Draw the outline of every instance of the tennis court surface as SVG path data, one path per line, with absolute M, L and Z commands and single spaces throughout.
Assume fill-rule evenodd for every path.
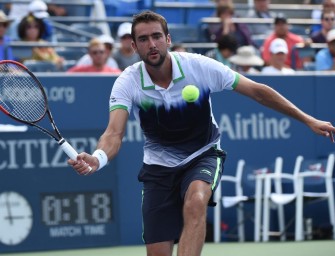
M 258 243 L 243 243 L 231 242 L 215 244 L 213 243 L 207 243 L 203 250 L 202 256 L 335 256 L 335 241 L 305 241 L 303 242 L 280 242 Z M 121 247 L 100 248 L 90 249 L 68 250 L 50 251 L 40 252 L 20 253 L 0 254 L 2 256 L 93 256 L 144 256 L 146 255 L 144 246 L 123 246 Z

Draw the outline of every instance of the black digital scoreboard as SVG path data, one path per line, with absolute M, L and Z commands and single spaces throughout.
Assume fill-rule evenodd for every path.
M 102 170 L 90 176 L 80 176 L 66 163 L 67 157 L 52 140 L 40 133 L 28 132 L 30 133 L 8 133 L 1 137 L 0 146 L 0 253 L 9 252 L 32 251 L 83 248 L 119 245 L 119 220 L 118 215 L 117 176 L 112 164 L 108 165 Z M 75 134 L 68 134 L 67 139 L 80 151 L 92 151 L 95 147 L 98 139 L 95 133 L 87 132 L 79 132 Z

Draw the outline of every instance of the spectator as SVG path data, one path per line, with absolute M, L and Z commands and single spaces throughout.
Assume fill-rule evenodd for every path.
M 132 24 L 128 22 L 123 22 L 125 23 L 120 24 L 119 29 L 118 27 L 117 35 L 120 42 L 120 46 L 118 50 L 114 52 L 113 56 L 118 64 L 120 69 L 123 70 L 137 62 L 141 60 L 139 56 L 134 50 L 132 46 L 132 41 L 131 30 Z
M 51 21 L 47 18 L 49 17 L 49 13 L 47 11 L 47 6 L 44 1 L 40 0 L 34 0 L 29 3 L 25 4 L 12 4 L 11 8 L 10 17 L 14 17 L 14 21 L 11 26 L 9 31 L 10 35 L 13 40 L 18 40 L 19 38 L 17 33 L 18 27 L 18 25 L 22 19 L 30 14 L 39 19 L 43 20 L 45 28 L 41 38 L 48 41 L 52 40 L 53 28 Z
M 18 35 L 22 41 L 31 42 L 47 42 L 41 38 L 45 30 L 45 23 L 41 19 L 37 18 L 30 14 L 28 16 L 24 17 L 21 21 L 18 26 Z M 52 62 L 57 65 L 58 68 L 61 69 L 64 61 L 64 59 L 58 55 L 52 47 L 34 47 L 32 50 L 32 55 L 29 59 L 41 61 L 48 61 Z M 20 61 L 22 62 L 26 59 L 22 59 Z
M 171 46 L 170 50 L 172 51 L 183 52 L 187 52 L 187 49 L 181 44 L 173 44 L 175 45 Z
M 326 38 L 329 31 L 334 28 L 335 12 L 332 10 L 325 10 L 322 12 L 321 19 L 321 30 L 318 31 L 311 35 L 311 40 L 312 38 L 313 43 L 325 43 L 327 42 Z
M 270 66 L 265 67 L 263 68 L 261 73 L 264 74 L 294 74 L 295 72 L 294 70 L 289 67 L 285 66 L 285 62 L 287 58 L 288 51 L 288 47 L 285 41 L 286 40 L 284 40 L 280 38 L 276 38 L 271 42 L 269 50 L 271 55 L 270 60 Z
M 265 65 L 269 65 L 271 56 L 270 49 L 270 45 L 273 40 L 277 38 L 281 38 L 286 41 L 288 49 L 287 57 L 285 61 L 285 63 L 287 66 L 292 68 L 291 62 L 292 60 L 292 48 L 298 43 L 304 43 L 304 39 L 300 36 L 293 33 L 289 31 L 289 25 L 288 25 L 286 17 L 282 15 L 278 15 L 274 20 L 274 32 L 266 38 L 262 47 L 262 57 L 265 62 Z M 296 65 L 298 69 L 302 69 L 302 61 L 296 56 L 296 60 L 297 65 Z
M 275 18 L 276 14 L 268 9 L 271 2 L 271 0 L 254 0 L 254 8 L 249 10 L 247 14 L 248 19 L 249 18 Z M 249 30 L 252 35 L 268 35 L 272 32 L 273 28 L 273 25 L 269 23 L 252 23 L 254 24 L 249 24 L 248 27 Z
M 229 67 L 231 67 L 231 62 L 230 64 L 229 58 L 235 54 L 238 47 L 238 45 L 237 41 L 235 37 L 231 35 L 222 35 L 218 41 L 218 47 L 214 49 L 209 51 L 205 54 L 206 56 L 216 60 L 228 66 Z
M 263 59 L 258 56 L 256 52 L 256 49 L 252 46 L 242 46 L 237 49 L 237 54 L 229 58 L 229 60 L 233 65 L 233 69 L 238 72 L 242 74 L 255 74 L 259 73 L 259 70 L 254 67 L 260 67 L 264 65 L 264 63 Z
M 319 51 L 318 52 L 315 57 L 315 70 L 320 71 L 331 70 L 335 70 L 335 61 L 334 63 L 335 55 L 335 29 L 333 29 L 328 32 L 327 37 L 327 43 L 328 47 L 323 49 Z
M 1 9 L 0 12 L 0 60 L 9 59 L 9 60 L 13 60 L 14 58 L 12 51 L 12 50 L 8 45 L 11 41 L 10 37 L 7 34 L 6 36 L 7 29 L 11 21 L 7 16 Z
M 322 12 L 327 10 L 334 11 L 335 9 L 335 5 L 334 0 L 323 0 L 322 3 L 322 9 L 313 9 L 312 13 L 311 14 L 311 18 L 315 20 L 319 20 L 321 24 L 321 18 Z M 320 24 L 316 24 L 311 26 L 311 34 L 313 34 L 321 30 L 322 29 L 322 25 Z
M 107 54 L 108 58 L 107 59 L 106 65 L 110 67 L 115 69 L 119 69 L 119 66 L 117 62 L 113 57 L 112 54 L 114 46 L 114 38 L 108 35 L 104 35 L 106 34 L 99 36 L 97 39 L 103 43 L 104 45 L 105 43 L 105 50 Z M 91 65 L 92 65 L 92 59 L 90 54 L 88 53 L 83 56 L 77 61 L 76 66 Z
M 245 24 L 235 23 L 234 23 L 232 19 L 234 14 L 234 10 L 232 6 L 230 5 L 225 5 L 223 6 L 219 6 L 217 9 L 217 17 L 220 17 L 221 21 L 221 23 L 218 29 L 214 30 L 213 31 L 213 27 L 209 26 L 208 31 L 209 37 L 211 41 L 217 42 L 221 35 L 225 35 L 229 34 L 234 36 L 236 38 L 239 47 L 245 45 L 255 45 L 251 38 L 251 36 L 247 26 Z
M 213 3 L 214 1 L 216 7 L 225 5 L 229 5 L 233 6 L 233 0 L 213 0 Z
M 107 53 L 105 44 L 100 40 L 96 38 L 95 38 L 90 41 L 88 51 L 90 56 L 92 60 L 92 64 L 90 65 L 85 65 L 75 66 L 69 69 L 67 72 L 71 73 L 80 72 L 89 72 L 108 73 L 118 75 L 121 73 L 121 70 L 117 68 L 113 68 L 109 66 L 105 65 L 108 57 L 108 53 Z

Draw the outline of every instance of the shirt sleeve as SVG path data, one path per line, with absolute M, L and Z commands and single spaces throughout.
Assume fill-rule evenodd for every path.
M 197 75 L 206 78 L 207 85 L 211 92 L 217 92 L 225 90 L 231 90 L 235 89 L 238 83 L 239 79 L 239 74 L 231 69 L 227 66 L 220 62 L 205 56 L 201 56 L 198 60 L 199 67 L 195 68 Z
M 123 109 L 127 110 L 130 115 L 130 113 L 132 108 L 132 104 L 133 94 L 135 88 L 132 88 L 131 78 L 127 78 L 127 76 L 125 72 L 124 72 L 117 78 L 113 86 L 110 97 L 109 106 L 109 110 L 110 112 L 116 109 Z

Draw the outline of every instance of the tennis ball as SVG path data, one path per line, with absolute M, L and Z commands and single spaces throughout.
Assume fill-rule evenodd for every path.
M 184 87 L 182 91 L 182 98 L 187 102 L 194 102 L 198 100 L 199 96 L 200 93 L 198 88 L 194 85 L 188 85 Z

